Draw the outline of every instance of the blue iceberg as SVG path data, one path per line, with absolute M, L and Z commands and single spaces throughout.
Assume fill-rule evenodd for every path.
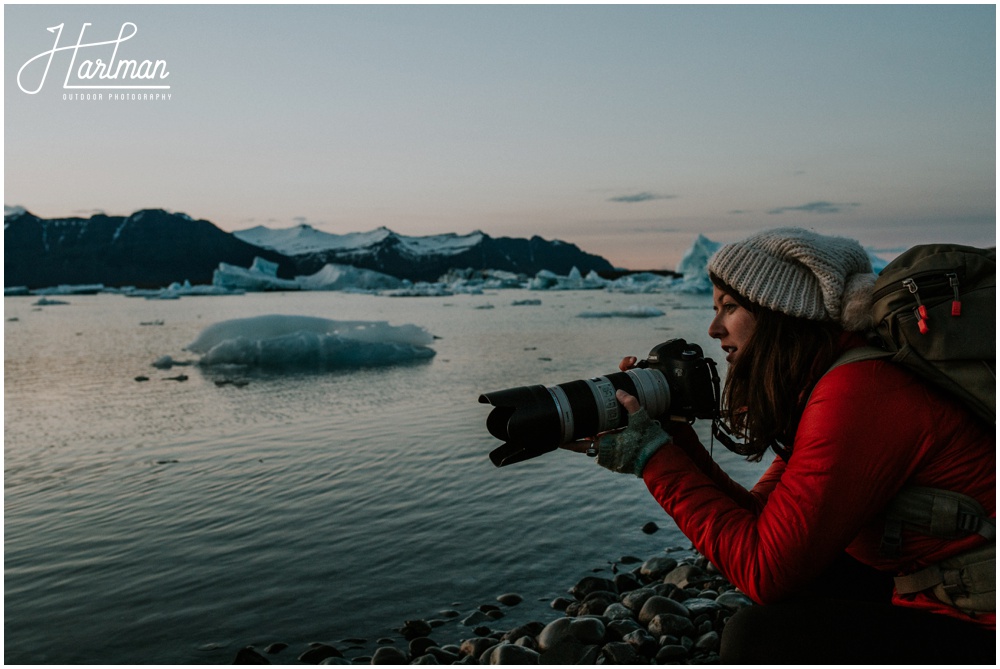
M 392 365 L 430 359 L 436 353 L 429 346 L 434 337 L 421 327 L 414 325 L 392 326 L 385 322 L 359 321 L 339 321 L 307 316 L 265 315 L 219 322 L 206 328 L 185 349 L 201 355 L 199 364 L 203 366 L 235 366 L 272 369 L 309 369 L 322 370 Z

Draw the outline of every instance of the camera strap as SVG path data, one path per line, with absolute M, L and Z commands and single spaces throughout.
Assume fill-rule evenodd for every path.
M 711 432 L 713 440 L 717 439 L 729 450 L 740 455 L 749 455 L 753 454 L 748 450 L 748 444 L 737 440 L 728 430 L 719 417 L 712 420 L 712 428 Z

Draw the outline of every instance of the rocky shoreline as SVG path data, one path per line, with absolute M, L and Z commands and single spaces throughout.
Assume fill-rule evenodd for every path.
M 312 664 L 718 664 L 720 639 L 724 626 L 735 612 L 753 602 L 728 582 L 703 556 L 687 551 L 682 554 L 669 549 L 663 554 L 644 559 L 626 555 L 612 564 L 612 577 L 585 576 L 568 590 L 568 597 L 558 597 L 550 603 L 553 613 L 548 619 L 504 627 L 505 612 L 523 602 L 521 596 L 510 592 L 497 597 L 497 603 L 484 604 L 464 615 L 456 610 L 442 611 L 439 619 L 403 621 L 397 636 L 378 639 L 373 646 L 365 639 L 345 639 L 335 644 L 315 643 L 297 651 L 283 643 L 273 643 L 262 649 L 249 646 L 238 651 L 233 664 L 303 663 Z

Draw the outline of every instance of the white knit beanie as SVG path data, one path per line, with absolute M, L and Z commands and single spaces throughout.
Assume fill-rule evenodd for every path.
M 838 322 L 845 330 L 863 330 L 871 326 L 870 314 L 875 277 L 868 255 L 857 241 L 847 238 L 821 235 L 801 228 L 780 228 L 757 233 L 742 241 L 723 246 L 710 258 L 707 269 L 749 301 L 764 307 L 793 316 L 813 320 Z

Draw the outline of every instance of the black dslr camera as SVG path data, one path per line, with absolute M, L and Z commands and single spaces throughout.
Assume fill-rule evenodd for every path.
M 627 426 L 627 412 L 615 397 L 616 390 L 621 389 L 636 397 L 651 417 L 692 422 L 696 419 L 717 419 L 719 412 L 719 378 L 714 361 L 704 356 L 701 348 L 682 339 L 673 339 L 655 346 L 635 369 L 547 387 L 540 385 L 519 387 L 482 394 L 478 402 L 495 406 L 487 419 L 487 428 L 492 435 L 506 442 L 490 452 L 490 459 L 498 467 L 520 462 L 554 450 L 563 444 Z

